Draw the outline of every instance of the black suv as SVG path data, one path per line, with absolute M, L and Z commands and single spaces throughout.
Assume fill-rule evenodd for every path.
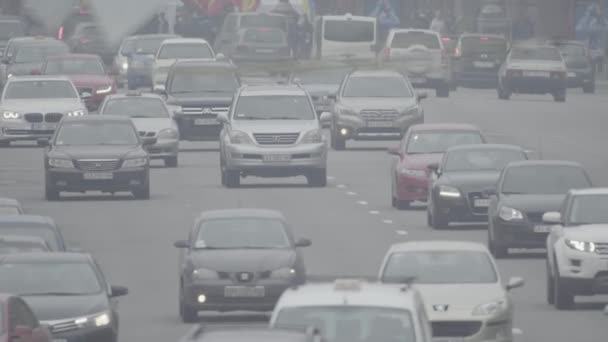
M 486 86 L 492 88 L 496 87 L 498 80 L 498 71 L 507 56 L 509 44 L 506 38 L 500 35 L 470 34 L 463 34 L 459 39 L 455 49 L 453 58 L 454 62 L 454 75 L 459 86 Z
M 73 192 L 99 191 L 112 193 L 122 191 L 130 191 L 137 199 L 149 199 L 150 195 L 149 174 L 149 156 L 143 146 L 156 143 L 156 138 L 140 138 L 134 125 L 130 119 L 122 116 L 98 115 L 76 117 L 67 117 L 61 121 L 45 152 L 44 158 L 45 170 L 45 196 L 47 200 L 59 200 L 60 191 Z
M 163 93 L 169 107 L 173 109 L 180 133 L 181 140 L 198 141 L 216 141 L 219 137 L 222 126 L 216 117 L 221 113 L 227 114 L 231 105 L 233 96 L 241 84 L 236 68 L 231 62 L 217 61 L 179 61 L 170 68 Z
M 549 44 L 558 48 L 566 64 L 568 71 L 568 88 L 577 88 L 582 87 L 584 93 L 595 93 L 595 72 L 592 59 L 588 49 L 585 44 L 585 43 L 577 41 L 550 41 Z

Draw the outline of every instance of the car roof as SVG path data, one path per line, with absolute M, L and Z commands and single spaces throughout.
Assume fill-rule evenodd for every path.
M 389 249 L 389 253 L 409 251 L 466 251 L 487 252 L 487 247 L 480 243 L 468 241 L 428 240 L 430 241 L 411 241 L 393 244 Z
M 584 189 L 574 189 L 570 190 L 570 194 L 574 196 L 598 195 L 608 195 L 608 188 L 588 188 Z
M 20 207 L 21 205 L 21 204 L 18 200 L 11 198 L 4 198 L 0 197 L 0 206 L 11 206 Z
M 522 167 L 531 166 L 566 166 L 583 168 L 583 165 L 577 162 L 572 161 L 560 160 L 526 160 L 524 161 L 517 161 L 511 162 L 505 167 L 508 168 Z
M 60 252 L 37 252 L 35 253 L 17 253 L 0 256 L 0 263 L 31 263 L 33 262 L 41 264 L 70 263 L 90 263 L 91 257 L 89 254 L 82 253 Z
M 474 33 L 464 33 L 460 36 L 461 40 L 463 38 L 473 38 L 486 37 L 496 39 L 500 39 L 507 40 L 505 36 L 498 34 L 492 34 Z
M 205 326 L 201 324 L 188 333 L 188 340 L 203 340 L 206 342 L 212 342 L 216 341 L 221 342 L 227 341 L 234 342 L 253 342 L 257 341 L 262 342 L 266 341 L 271 342 L 302 341 L 308 340 L 308 335 L 303 331 L 284 329 L 272 328 L 261 326 L 261 327 L 241 325 L 226 327 L 221 326 L 217 327 Z
M 40 237 L 33 236 L 11 235 L 1 235 L 0 233 L 0 242 L 28 242 L 40 244 L 44 245 L 48 245 L 47 244 L 46 240 Z
M 550 40 L 546 42 L 548 43 L 547 44 L 554 46 L 567 45 L 574 45 L 585 46 L 587 45 L 583 42 L 574 40 Z
M 83 116 L 70 116 L 62 118 L 62 122 L 105 122 L 131 122 L 131 119 L 128 117 L 116 115 L 85 115 Z
M 395 29 L 391 29 L 392 32 L 397 33 L 408 33 L 412 32 L 425 33 L 435 35 L 439 35 L 437 32 L 429 29 L 425 29 L 407 28 L 397 28 Z
M 240 92 L 240 96 L 266 96 L 271 95 L 282 96 L 305 95 L 306 91 L 300 87 L 296 85 L 289 84 L 287 85 L 266 85 L 244 86 Z
M 100 59 L 102 58 L 97 55 L 93 54 L 86 54 L 71 53 L 67 54 L 51 56 L 50 56 L 45 59 L 49 60 L 53 60 L 74 59 L 85 59 L 98 60 L 102 60 Z
M 525 151 L 522 147 L 516 145 L 498 144 L 468 144 L 464 145 L 457 145 L 449 147 L 446 152 L 465 150 L 500 150 Z
M 168 39 L 177 38 L 181 38 L 181 36 L 174 34 L 144 34 L 140 35 L 136 35 L 130 36 L 125 38 L 125 40 L 131 40 L 144 39 L 151 38 L 149 39 L 158 38 L 163 38 Z
M 163 97 L 157 94 L 152 93 L 132 92 L 128 92 L 124 93 L 121 93 L 113 94 L 106 96 L 106 101 L 117 99 L 132 98 L 148 98 L 162 100 L 164 101 Z
M 416 132 L 427 131 L 481 131 L 477 126 L 471 124 L 457 123 L 434 123 L 428 124 L 419 124 L 411 126 L 412 131 Z
M 262 218 L 277 219 L 284 220 L 284 216 L 278 211 L 269 209 L 245 208 L 240 208 L 238 209 L 225 209 L 205 211 L 199 214 L 198 220 L 212 220 L 216 219 L 237 218 Z
M 207 40 L 200 38 L 183 38 L 179 37 L 181 38 L 169 38 L 163 41 L 161 45 L 170 44 L 183 44 L 194 43 L 205 44 L 209 44 Z
M 71 81 L 67 76 L 57 75 L 18 75 L 20 76 L 15 76 L 10 78 L 7 82 L 29 81 L 66 81 L 71 82 Z
M 199 60 L 179 60 L 173 64 L 172 68 L 189 68 L 198 69 L 202 68 L 209 69 L 226 69 L 237 70 L 236 66 L 230 62 L 226 61 L 219 61 L 207 59 L 201 59 Z
M 378 70 L 354 70 L 350 73 L 349 78 L 354 77 L 398 77 L 402 78 L 405 76 L 399 72 L 395 70 L 387 69 L 380 69 Z
M 49 226 L 56 226 L 52 218 L 46 216 L 30 215 L 7 215 L 5 216 L 0 216 L 0 226 L 12 224 L 16 223 L 35 224 Z

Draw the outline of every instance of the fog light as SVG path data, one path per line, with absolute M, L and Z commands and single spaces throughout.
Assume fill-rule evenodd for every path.
M 343 128 L 340 130 L 340 134 L 344 136 L 348 134 L 348 130 L 349 129 Z
M 206 296 L 203 294 L 202 294 L 198 296 L 198 302 L 201 303 L 205 303 L 206 301 Z

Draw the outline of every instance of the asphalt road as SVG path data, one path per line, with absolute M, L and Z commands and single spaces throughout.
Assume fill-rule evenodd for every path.
M 274 208 L 282 211 L 292 223 L 298 236 L 312 238 L 313 244 L 305 253 L 309 274 L 375 274 L 388 245 L 399 241 L 427 239 L 460 239 L 484 242 L 487 236 L 484 228 L 467 227 L 446 232 L 435 232 L 426 226 L 424 210 L 398 211 L 390 207 L 389 170 L 390 156 L 384 151 L 394 143 L 376 143 L 351 143 L 349 151 L 329 153 L 329 186 L 323 189 L 305 187 L 305 178 L 277 180 L 246 179 L 242 189 L 225 189 L 220 186 L 217 144 L 183 144 L 189 151 L 181 153 L 179 169 L 153 168 L 152 173 L 152 200 L 136 201 L 127 196 L 79 196 L 52 203 L 43 200 L 42 149 L 34 147 L 16 147 L 0 149 L 0 195 L 20 199 L 30 213 L 53 216 L 62 227 L 69 241 L 91 252 L 97 257 L 112 283 L 129 286 L 131 294 L 121 299 L 121 341 L 175 341 L 190 328 L 179 320 L 177 308 L 177 251 L 171 246 L 174 240 L 184 238 L 195 217 L 201 210 L 242 207 Z M 464 122 L 477 124 L 496 142 L 517 143 L 542 154 L 544 158 L 559 158 L 581 161 L 598 185 L 608 185 L 608 160 L 605 156 L 608 98 L 606 94 L 584 95 L 579 90 L 570 92 L 567 104 L 554 103 L 550 97 L 514 96 L 511 101 L 498 101 L 494 91 L 460 89 L 448 99 L 429 98 L 426 103 L 426 122 Z M 516 308 L 515 322 L 517 341 L 596 342 L 604 339 L 608 330 L 608 318 L 600 312 L 608 298 L 597 297 L 578 306 L 574 311 L 558 312 L 545 303 L 545 260 L 531 253 L 498 262 L 502 277 L 523 276 L 526 286 L 513 292 Z M 263 317 L 240 316 L 203 317 L 214 324 L 238 324 L 242 321 L 263 324 Z

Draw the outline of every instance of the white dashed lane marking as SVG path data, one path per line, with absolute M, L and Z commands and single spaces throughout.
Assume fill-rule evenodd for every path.
M 399 230 L 395 231 L 396 233 L 397 234 L 403 236 L 408 235 L 408 232 L 403 230 Z
M 338 184 L 337 187 L 338 188 L 346 188 L 346 185 L 342 184 Z
M 376 210 L 372 210 L 368 212 L 373 215 L 377 215 L 381 213 L 380 212 Z
M 350 191 L 346 193 L 347 195 L 351 196 L 355 196 L 358 194 L 355 192 Z
M 383 223 L 387 224 L 391 224 L 394 222 L 391 220 L 386 219 L 382 221 Z
M 368 202 L 366 201 L 358 201 L 357 203 L 361 205 L 368 205 Z
M 512 331 L 513 334 L 516 335 L 523 335 L 523 331 L 521 329 L 517 328 L 513 328 Z

